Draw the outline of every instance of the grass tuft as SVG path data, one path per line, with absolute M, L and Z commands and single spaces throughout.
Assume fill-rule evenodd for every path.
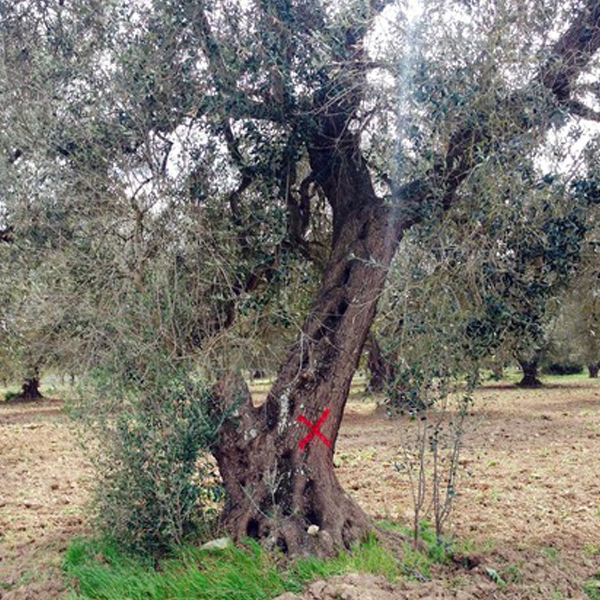
M 586 583 L 584 587 L 584 591 L 590 600 L 600 600 L 600 572 L 594 576 L 594 578 Z
M 429 525 L 423 524 L 420 536 L 425 545 L 425 551 L 415 550 L 410 542 L 404 544 L 401 560 L 389 549 L 372 536 L 348 552 L 342 552 L 334 558 L 324 559 L 313 557 L 299 559 L 290 564 L 267 552 L 254 540 L 247 540 L 243 545 L 216 552 L 207 551 L 191 545 L 184 546 L 157 566 L 151 559 L 128 554 L 114 542 L 84 539 L 73 541 L 66 554 L 64 568 L 67 574 L 76 583 L 69 600 L 231 600 L 265 600 L 287 592 L 299 593 L 310 582 L 352 572 L 363 572 L 382 576 L 391 582 L 404 578 L 422 580 L 431 578 L 431 567 L 436 563 L 448 563 L 454 550 L 449 542 L 439 543 Z M 410 530 L 395 523 L 380 523 L 380 527 L 397 530 L 405 534 Z
M 288 592 L 301 592 L 306 584 L 312 581 L 352 572 L 365 572 L 382 575 L 392 582 L 405 574 L 406 569 L 391 552 L 372 537 L 351 551 L 340 553 L 337 557 L 326 560 L 314 558 L 300 559 L 285 567 L 277 556 L 267 553 L 254 541 L 248 540 L 240 547 L 233 547 L 217 553 L 190 546 L 183 546 L 175 555 L 155 566 L 150 559 L 128 555 L 113 542 L 83 539 L 72 542 L 66 554 L 64 569 L 75 584 L 69 600 L 232 600 L 264 600 Z

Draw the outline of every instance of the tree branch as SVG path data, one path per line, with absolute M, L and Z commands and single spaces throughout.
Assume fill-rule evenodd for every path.
M 212 98 L 205 98 L 193 116 L 209 113 L 216 107 L 221 109 L 221 114 L 236 118 L 248 118 L 278 122 L 284 122 L 281 107 L 253 100 L 243 91 L 238 88 L 234 70 L 227 63 L 222 54 L 219 44 L 213 32 L 206 10 L 205 2 L 199 2 L 197 12 L 192 16 L 199 32 L 203 52 L 208 62 L 208 70 L 218 91 L 222 93 L 222 97 Z
M 591 57 L 600 47 L 600 2 L 596 0 L 587 0 L 586 5 L 574 20 L 570 27 L 554 45 L 548 59 L 539 72 L 537 79 L 551 92 L 559 103 L 568 103 L 574 83 L 588 63 Z
M 458 128 L 451 138 L 445 159 L 436 165 L 429 176 L 406 184 L 396 191 L 395 195 L 400 204 L 396 226 L 399 237 L 405 230 L 422 219 L 424 207 L 431 202 L 440 202 L 443 209 L 447 210 L 454 200 L 455 194 L 461 184 L 469 175 L 488 145 L 494 141 L 489 119 L 474 125 L 470 123 Z M 552 47 L 549 58 L 541 67 L 532 83 L 540 84 L 550 92 L 560 106 L 587 113 L 587 117 L 595 120 L 596 114 L 580 103 L 570 97 L 576 79 L 583 71 L 596 51 L 600 48 L 600 0 L 588 0 L 586 5 L 577 16 L 567 31 Z M 550 125 L 544 120 L 522 120 L 523 94 L 521 90 L 508 98 L 503 105 L 520 134 L 537 127 L 543 134 Z M 505 139 L 496 141 L 505 141 L 517 133 L 508 127 Z
M 590 121 L 600 122 L 600 112 L 593 109 L 589 107 L 579 100 L 574 99 L 570 100 L 566 106 L 570 113 L 574 115 Z

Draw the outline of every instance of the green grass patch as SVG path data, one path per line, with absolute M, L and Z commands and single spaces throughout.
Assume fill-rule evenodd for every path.
M 546 555 L 548 559 L 549 560 L 553 562 L 558 562 L 560 559 L 560 554 L 559 550 L 553 547 L 545 547 L 544 546 L 543 551 Z
M 418 540 L 424 549 L 419 550 L 414 547 L 413 543 L 408 541 L 404 543 L 401 567 L 402 572 L 406 577 L 420 581 L 431 578 L 431 567 L 435 564 L 448 564 L 455 554 L 464 552 L 461 544 L 455 540 L 448 538 L 438 539 L 433 528 L 427 521 L 423 521 L 420 525 Z M 413 529 L 394 522 L 383 521 L 378 523 L 381 528 L 385 530 L 395 531 L 409 538 L 413 538 Z
M 343 552 L 333 559 L 325 560 L 314 558 L 301 559 L 287 565 L 275 555 L 267 553 L 256 543 L 250 540 L 241 546 L 218 552 L 202 550 L 192 546 L 183 547 L 175 555 L 156 566 L 148 559 L 128 555 L 115 544 L 107 541 L 80 540 L 72 542 L 67 552 L 64 567 L 66 573 L 75 582 L 69 600 L 232 600 L 264 600 L 288 592 L 299 592 L 311 581 L 351 572 L 366 572 L 385 576 L 391 582 L 405 574 L 404 567 L 393 554 L 373 537 L 349 552 Z
M 584 591 L 590 600 L 600 600 L 600 572 L 594 576 L 594 578 L 586 583 L 584 587 Z
M 592 556 L 600 556 L 600 545 L 592 544 L 588 544 L 584 547 L 584 551 L 587 555 Z

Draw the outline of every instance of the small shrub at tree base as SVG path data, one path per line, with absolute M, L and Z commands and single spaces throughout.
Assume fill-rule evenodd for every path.
M 92 435 L 88 440 L 98 450 L 92 454 L 98 477 L 95 494 L 96 517 L 101 530 L 129 549 L 157 554 L 180 542 L 200 524 L 214 517 L 220 496 L 220 486 L 212 465 L 205 451 L 215 438 L 218 427 L 206 414 L 210 391 L 202 382 L 195 381 L 189 374 L 171 369 L 169 375 L 133 385 L 119 386 L 107 373 L 96 373 L 90 391 L 95 399 L 79 412 Z M 103 402 L 107 393 L 119 399 L 119 403 Z
M 4 399 L 7 402 L 9 402 L 20 396 L 20 392 L 7 391 L 5 394 Z

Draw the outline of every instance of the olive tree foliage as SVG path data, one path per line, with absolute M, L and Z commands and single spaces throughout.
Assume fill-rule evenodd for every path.
M 583 277 L 578 278 L 577 282 L 581 287 L 574 288 L 566 297 L 562 303 L 552 331 L 551 344 L 551 355 L 552 361 L 558 364 L 587 366 L 591 378 L 597 377 L 600 352 L 599 328 L 600 320 L 600 308 L 597 285 L 597 274 L 591 278 Z
M 76 361 L 71 336 L 75 335 L 71 313 L 65 299 L 56 295 L 54 287 L 56 270 L 49 264 L 44 264 L 44 249 L 24 239 L 18 240 L 12 238 L 0 246 L 0 292 L 2 304 L 0 315 L 1 326 L 0 371 L 4 383 L 22 386 L 20 393 L 9 393 L 12 398 L 22 400 L 36 400 L 41 398 L 40 379 L 45 370 L 52 369 L 72 371 Z
M 250 122 L 244 135 L 257 142 L 255 174 L 240 179 L 225 143 L 231 134 L 220 98 L 215 98 L 211 115 L 197 114 L 197 104 L 210 90 L 200 58 L 198 29 L 186 42 L 185 12 L 195 7 L 154 5 L 155 12 L 134 3 L 85 3 L 66 7 L 53 2 L 2 4 L 3 47 L 2 98 L 8 103 L 2 126 L 2 200 L 12 241 L 4 245 L 2 289 L 14 300 L 3 318 L 2 352 L 15 366 L 24 360 L 23 353 L 35 353 L 35 364 L 47 365 L 50 351 L 62 369 L 87 375 L 76 410 L 87 426 L 98 469 L 97 504 L 103 527 L 132 547 L 156 550 L 180 541 L 198 519 L 199 500 L 210 507 L 215 498 L 205 481 L 211 467 L 200 467 L 198 457 L 213 441 L 220 420 L 207 414 L 207 394 L 198 377 L 212 378 L 224 369 L 276 365 L 286 340 L 297 331 L 314 279 L 312 264 L 295 266 L 298 252 L 289 244 L 284 203 L 277 198 L 272 174 L 283 151 L 272 133 Z M 264 347 L 274 336 L 279 347 Z M 315 240 L 322 227 L 315 217 Z M 183 48 L 172 38 L 184 37 Z
M 525 158 L 505 157 L 491 170 L 482 169 L 471 178 L 464 204 L 456 204 L 442 220 L 427 221 L 403 240 L 403 245 L 390 274 L 390 282 L 375 326 L 387 377 L 384 389 L 388 414 L 418 414 L 410 434 L 403 432 L 401 459 L 395 466 L 410 484 L 414 508 L 413 533 L 417 538 L 421 519 L 433 520 L 439 540 L 460 488 L 459 459 L 468 434 L 474 389 L 479 382 L 481 369 L 508 359 L 537 364 L 539 357 L 551 344 L 563 298 L 579 284 L 597 231 L 593 230 L 597 219 L 597 195 L 581 192 L 584 174 L 579 170 L 550 177 Z M 471 205 L 473 211 L 465 212 L 465 204 Z
M 597 115 L 575 100 L 566 111 L 530 88 L 528 100 L 533 102 L 520 116 L 524 122 L 545 119 L 552 124 L 552 135 L 542 139 L 518 134 L 506 145 L 483 157 L 461 188 L 449 217 L 440 224 L 437 213 L 429 214 L 430 222 L 405 240 L 405 258 L 400 258 L 378 327 L 388 373 L 393 383 L 387 391 L 401 403 L 407 401 L 409 381 L 414 374 L 417 386 L 449 368 L 440 366 L 449 361 L 457 365 L 451 370 L 461 378 L 487 357 L 500 363 L 511 359 L 535 366 L 544 347 L 556 312 L 553 300 L 569 283 L 580 261 L 583 239 L 594 220 L 595 197 L 587 197 L 580 185 L 584 176 L 581 167 L 588 127 L 585 118 L 597 120 Z M 491 40 L 507 39 L 507 31 L 522 18 L 532 18 L 538 34 L 518 42 L 494 45 L 493 51 L 474 42 L 453 56 L 455 63 L 436 64 L 433 77 L 415 67 L 415 82 L 422 76 L 427 85 L 410 87 L 401 99 L 412 108 L 400 126 L 411 134 L 400 148 L 403 169 L 425 159 L 435 161 L 435 148 L 421 145 L 423 138 L 430 144 L 432 138 L 422 132 L 441 123 L 444 129 L 452 118 L 461 121 L 461 110 L 469 111 L 467 119 L 479 119 L 496 128 L 500 139 L 502 127 L 515 126 L 509 112 L 500 109 L 509 94 L 514 106 L 523 101 L 518 82 L 527 79 L 530 62 L 519 62 L 519 53 L 535 53 L 536 45 L 549 35 L 547 13 L 536 11 L 533 5 L 522 5 L 522 12 L 506 11 L 507 5 L 501 2 L 493 13 L 500 19 L 491 21 L 485 10 L 456 26 L 461 33 L 471 32 L 473 24 L 492 23 L 497 26 Z M 431 121 L 420 122 L 414 117 L 424 105 L 428 107 Z M 502 65 L 513 65 L 516 71 L 502 72 Z M 594 90 L 594 84 L 585 83 L 581 89 Z M 481 73 L 473 66 L 484 62 Z
M 582 250 L 580 267 L 567 290 L 558 300 L 551 329 L 549 349 L 550 361 L 567 366 L 587 366 L 591 377 L 597 377 L 600 366 L 600 309 L 598 260 L 599 244 L 598 216 L 592 212 L 588 220 L 588 230 Z M 597 140 L 593 140 L 587 152 L 585 176 L 578 183 L 579 192 L 591 198 L 598 198 L 597 145 Z
M 482 168 L 470 180 L 469 198 L 454 207 L 443 221 L 432 220 L 404 239 L 405 246 L 390 277 L 394 284 L 389 287 L 377 324 L 379 338 L 390 376 L 387 390 L 391 407 L 409 409 L 427 405 L 420 398 L 433 379 L 445 376 L 460 380 L 466 378 L 476 383 L 480 367 L 514 360 L 536 367 L 551 340 L 563 296 L 582 284 L 582 274 L 588 270 L 597 234 L 598 196 L 587 185 L 594 182 L 580 169 L 548 175 L 546 162 L 537 167 L 533 161 L 504 156 L 492 169 Z
M 150 465 L 131 510 L 119 523 L 147 533 L 147 522 L 165 523 L 149 533 L 151 545 L 179 538 L 188 530 L 189 504 L 175 518 L 165 504 L 176 488 L 189 503 L 199 498 L 186 487 L 200 446 L 170 455 L 162 445 L 173 418 L 182 424 L 181 441 L 193 430 L 215 454 L 228 496 L 223 521 L 235 536 L 250 535 L 289 551 L 329 551 L 357 540 L 370 526 L 365 514 L 342 490 L 334 474 L 332 456 L 350 384 L 400 239 L 419 223 L 427 236 L 450 209 L 473 230 L 480 204 L 491 213 L 516 184 L 506 176 L 506 190 L 488 191 L 495 172 L 535 158 L 550 133 L 575 117 L 598 118 L 581 94 L 596 92 L 578 77 L 594 69 L 600 7 L 593 1 L 424 2 L 416 18 L 403 4 L 380 0 L 322 1 L 92 1 L 0 1 L 2 48 L 0 145 L 3 201 L 13 236 L 47 249 L 57 274 L 53 291 L 71 310 L 75 344 L 98 389 L 90 409 L 115 465 L 108 481 L 124 481 L 132 472 L 122 452 L 131 430 L 152 432 L 145 445 L 135 438 L 138 464 Z M 253 346 L 275 335 L 292 348 L 279 356 L 279 373 L 262 410 L 255 409 L 242 382 L 233 376 Z M 327 409 L 332 447 L 315 447 L 301 455 L 298 414 L 316 420 Z M 328 534 L 314 541 L 306 536 L 306 525 L 317 521 Z M 160 401 L 174 411 L 165 419 L 152 417 Z M 154 475 L 161 480 L 161 495 L 145 495 Z M 152 457 L 167 455 L 179 464 L 178 470 Z M 203 380 L 220 381 L 211 393 L 204 393 Z M 102 406 L 112 418 L 97 415 Z
M 600 310 L 598 258 L 600 250 L 600 235 L 597 216 L 593 221 L 593 228 L 586 245 L 583 257 L 581 270 L 563 304 L 558 325 L 556 337 L 560 340 L 568 339 L 568 346 L 571 350 L 573 358 L 588 366 L 590 377 L 597 377 L 600 366 Z M 600 175 L 598 140 L 594 139 L 588 148 L 585 157 L 586 177 L 581 183 L 582 192 L 591 196 L 598 194 L 598 179 Z
M 3 385 L 7 385 L 9 379 L 12 374 L 13 368 L 10 358 L 10 350 L 9 339 L 10 331 L 9 327 L 7 309 L 10 299 L 10 289 L 12 282 L 12 278 L 4 281 L 0 288 L 0 334 L 2 341 L 0 345 L 0 380 Z M 0 210 L 0 228 L 2 244 L 7 243 L 10 238 L 10 231 L 5 220 L 4 211 Z
M 2 342 L 0 346 L 0 380 L 4 388 L 17 377 L 17 365 L 14 359 L 14 337 L 13 329 L 8 308 L 11 304 L 12 295 L 11 290 L 13 283 L 12 278 L 2 280 L 4 281 L 0 287 L 0 333 Z
M 211 88 L 200 49 L 205 38 L 195 17 L 195 3 L 81 3 L 74 7 L 52 2 L 30 4 L 24 2 L 4 7 L 4 24 L 8 39 L 4 51 L 4 95 L 11 109 L 4 115 L 6 194 L 12 228 L 38 243 L 54 247 L 66 277 L 57 284 L 63 297 L 75 298 L 85 324 L 92 318 L 97 321 L 87 334 L 85 357 L 102 356 L 110 338 L 133 339 L 132 330 L 118 336 L 106 334 L 110 322 L 152 332 L 147 343 L 166 348 L 176 356 L 193 354 L 204 339 L 229 328 L 238 314 L 248 314 L 253 318 L 276 297 L 296 256 L 286 246 L 285 205 L 265 202 L 278 184 L 274 176 L 283 151 L 274 131 L 261 131 L 258 123 L 248 123 L 243 137 L 257 141 L 256 162 L 241 179 L 224 142 L 232 133 L 226 125 L 227 109 L 220 97 L 209 98 Z M 137 315 L 127 313 L 130 297 L 145 298 Z M 294 276 L 302 285 L 311 275 L 306 270 Z M 143 356 L 144 348 L 130 348 L 127 356 Z M 223 345 L 213 349 L 212 357 L 219 361 Z M 249 190 L 250 180 L 261 179 L 261 184 Z M 239 196 L 247 191 L 242 205 Z

